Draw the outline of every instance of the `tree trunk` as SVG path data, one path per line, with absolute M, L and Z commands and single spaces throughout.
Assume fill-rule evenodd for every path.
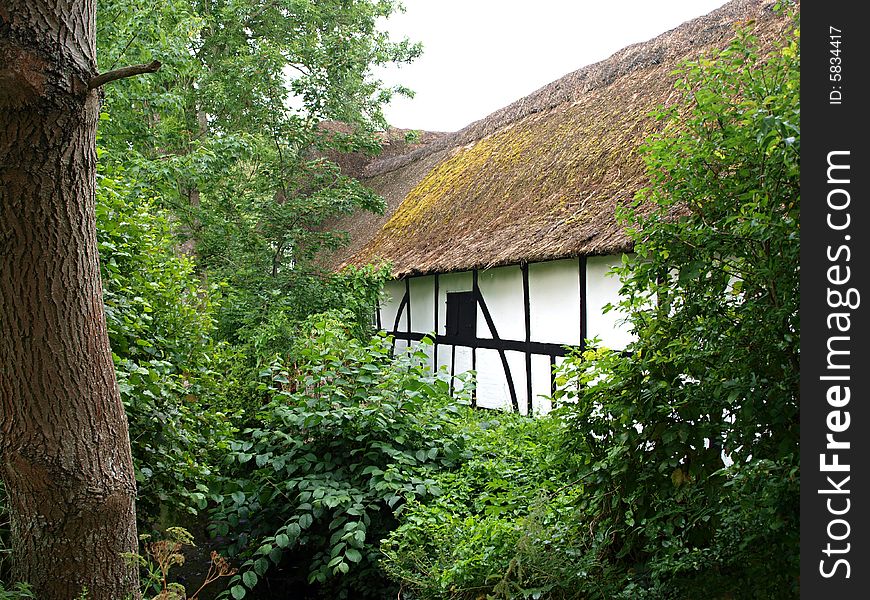
M 87 588 L 89 600 L 120 600 L 139 597 L 137 571 L 120 554 L 136 551 L 135 486 L 126 417 L 118 393 L 104 315 L 95 231 L 95 134 L 99 108 L 98 92 L 87 88 L 96 71 L 94 0 L 0 0 L 0 475 L 6 487 L 11 518 L 13 577 L 31 583 L 40 600 L 71 600 Z

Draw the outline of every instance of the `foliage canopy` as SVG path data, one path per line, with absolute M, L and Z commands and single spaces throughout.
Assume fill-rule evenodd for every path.
M 338 168 L 328 157 L 351 151 L 375 153 L 380 150 L 374 131 L 385 126 L 380 106 L 395 93 L 411 93 L 403 88 L 386 89 L 372 74 L 375 66 L 411 60 L 420 54 L 420 47 L 405 40 L 394 43 L 376 27 L 376 21 L 399 8 L 392 0 L 370 0 L 365 2 L 293 0 L 262 2 L 255 0 L 164 0 L 156 12 L 150 5 L 112 0 L 98 4 L 99 65 L 103 71 L 119 64 L 160 59 L 164 65 L 156 74 L 117 82 L 106 96 L 101 134 L 102 144 L 112 151 L 103 162 L 120 161 L 133 180 L 157 192 L 162 204 L 171 208 L 187 249 L 195 253 L 199 270 L 230 285 L 225 292 L 229 299 L 217 314 L 220 337 L 236 342 L 246 338 L 244 330 L 256 329 L 272 311 L 291 311 L 295 320 L 330 307 L 330 279 L 312 261 L 319 248 L 339 244 L 344 237 L 323 227 L 328 218 L 356 209 L 381 210 L 382 200 Z M 323 126 L 324 122 L 341 122 L 343 126 Z

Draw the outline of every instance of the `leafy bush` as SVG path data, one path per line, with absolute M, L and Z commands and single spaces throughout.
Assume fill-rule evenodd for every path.
M 168 218 L 137 183 L 129 180 L 123 172 L 116 170 L 98 175 L 97 202 L 97 234 L 104 291 L 104 306 L 121 397 L 127 413 L 139 492 L 140 521 L 155 519 L 161 507 L 194 512 L 205 507 L 204 483 L 210 474 L 208 451 L 229 431 L 223 414 L 212 409 L 216 398 L 220 396 L 216 367 L 224 351 L 212 341 L 214 304 L 218 289 L 205 287 L 194 272 L 192 260 L 177 253 Z
M 12 587 L 8 587 L 0 580 L 0 600 L 15 600 L 36 598 L 29 585 L 21 583 L 14 584 Z
M 234 334 L 241 343 L 237 346 L 252 362 L 250 366 L 258 368 L 255 375 L 276 357 L 288 357 L 296 344 L 296 338 L 303 334 L 307 335 L 305 320 L 312 315 L 334 310 L 344 310 L 343 323 L 358 339 L 370 336 L 373 329 L 372 314 L 379 301 L 384 282 L 389 278 L 388 266 L 366 266 L 361 268 L 348 268 L 334 274 L 314 276 L 301 283 L 308 301 L 301 301 L 300 295 L 275 292 L 276 297 L 266 310 L 248 316 L 248 323 Z
M 441 472 L 436 479 L 445 492 L 439 497 L 411 503 L 400 517 L 400 526 L 381 544 L 385 558 L 382 565 L 391 578 L 400 582 L 408 598 L 432 599 L 457 598 L 571 597 L 575 580 L 592 569 L 582 564 L 587 558 L 579 545 L 585 536 L 580 519 L 572 519 L 583 492 L 572 480 L 574 457 L 560 450 L 562 422 L 549 416 L 532 419 L 520 415 L 476 413 L 468 418 L 465 429 L 470 457 L 456 472 Z
M 214 534 L 229 541 L 228 552 L 245 560 L 228 593 L 242 599 L 268 571 L 278 565 L 291 568 L 296 560 L 303 580 L 326 597 L 384 597 L 386 583 L 377 569 L 379 539 L 395 526 L 395 517 L 409 500 L 439 496 L 442 492 L 435 479 L 437 471 L 454 467 L 467 458 L 466 440 L 458 426 L 464 410 L 449 394 L 449 376 L 443 372 L 432 374 L 425 365 L 429 358 L 422 350 L 393 356 L 390 339 L 380 336 L 361 341 L 352 335 L 353 314 L 342 312 L 313 316 L 307 323 L 308 335 L 298 338 L 292 362 L 279 359 L 261 374 L 271 380 L 272 401 L 261 410 L 255 426 L 245 430 L 232 446 L 224 467 L 225 487 L 212 497 L 221 504 L 212 513 Z
M 257 413 L 270 399 L 270 395 L 258 379 L 259 373 L 270 365 L 276 357 L 287 359 L 297 344 L 297 340 L 305 329 L 304 320 L 313 313 L 341 309 L 346 311 L 344 323 L 357 338 L 369 337 L 372 332 L 371 316 L 389 272 L 386 267 L 367 266 L 359 269 L 348 268 L 337 274 L 312 276 L 308 279 L 297 273 L 306 301 L 297 294 L 293 295 L 274 290 L 274 299 L 261 310 L 246 301 L 251 299 L 244 291 L 228 286 L 225 304 L 233 307 L 230 312 L 239 316 L 233 317 L 223 310 L 223 317 L 245 325 L 216 332 L 218 338 L 228 335 L 235 340 L 223 362 L 226 375 L 222 383 L 223 406 L 225 410 L 243 415 L 243 423 L 251 424 Z
M 679 88 L 685 93 L 686 107 L 663 110 L 664 132 L 648 143 L 645 154 L 651 184 L 622 215 L 635 240 L 637 256 L 621 268 L 624 311 L 630 312 L 637 339 L 625 354 L 601 353 L 569 358 L 561 379 L 569 384 L 559 394 L 560 414 L 574 431 L 565 438 L 565 447 L 588 461 L 580 473 L 587 490 L 587 519 L 612 533 L 595 547 L 600 558 L 615 567 L 611 584 L 626 597 L 793 597 L 797 595 L 799 388 L 799 188 L 800 129 L 798 36 L 797 32 L 762 60 L 753 37 L 741 33 L 720 55 L 686 65 Z

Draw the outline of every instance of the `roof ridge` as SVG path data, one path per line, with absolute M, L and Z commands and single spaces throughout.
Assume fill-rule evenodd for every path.
M 602 60 L 577 69 L 476 121 L 455 132 L 449 133 L 424 146 L 403 154 L 373 161 L 364 168 L 363 177 L 368 178 L 388 173 L 436 152 L 476 142 L 507 126 L 533 114 L 553 109 L 563 104 L 576 101 L 583 95 L 595 90 L 605 88 L 618 79 L 646 66 L 657 64 L 673 49 L 672 39 L 682 34 L 695 34 L 692 43 L 701 45 L 723 27 L 732 27 L 735 21 L 734 14 L 748 14 L 753 6 L 766 10 L 773 6 L 775 0 L 733 0 L 707 14 L 687 21 L 650 39 L 624 47 Z

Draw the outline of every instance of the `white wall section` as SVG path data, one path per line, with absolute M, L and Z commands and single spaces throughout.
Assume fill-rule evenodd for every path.
M 533 395 L 532 402 L 534 414 L 544 414 L 551 409 L 551 403 L 549 397 L 551 392 L 550 361 L 550 357 L 543 355 L 534 355 L 531 357 L 532 369 L 532 391 Z
M 498 350 L 479 348 L 477 352 L 477 406 L 485 408 L 512 410 L 507 381 Z
M 586 281 L 586 304 L 587 322 L 586 335 L 588 339 L 599 337 L 603 346 L 616 350 L 623 350 L 634 338 L 629 331 L 628 325 L 624 322 L 626 315 L 615 308 L 607 313 L 603 312 L 604 306 L 611 302 L 615 307 L 618 302 L 619 296 L 620 282 L 617 275 L 609 273 L 611 269 L 621 263 L 621 256 L 597 256 L 587 258 Z
M 412 309 L 411 312 L 411 328 L 412 332 L 429 333 L 435 330 L 434 317 L 434 276 L 426 276 L 424 277 L 415 277 L 410 279 L 409 284 Z
M 447 294 L 474 291 L 474 273 L 470 271 L 417 277 L 386 283 L 385 300 L 380 309 L 381 327 L 392 332 L 405 291 L 409 290 L 410 304 L 402 309 L 395 332 L 397 352 L 407 349 L 409 336 L 413 347 L 421 347 L 414 339 L 438 329 L 437 362 L 434 357 L 436 345 L 424 345 L 433 368 L 443 367 L 456 375 L 475 368 L 477 374 L 476 405 L 483 408 L 513 410 L 511 382 L 518 412 L 539 414 L 551 411 L 552 365 L 563 362 L 564 346 L 579 346 L 582 330 L 589 339 L 599 337 L 603 345 L 619 350 L 625 348 L 632 338 L 620 312 L 603 313 L 603 307 L 618 300 L 619 280 L 608 272 L 622 260 L 620 256 L 606 256 L 528 264 L 529 302 L 529 340 L 526 336 L 526 305 L 523 286 L 523 269 L 518 265 L 482 270 L 476 274 L 480 298 L 475 306 L 466 304 L 474 301 L 470 296 L 457 297 L 454 317 L 461 321 L 467 313 L 469 325 L 476 312 L 476 330 L 463 333 L 460 325 L 456 338 L 447 336 Z M 487 324 L 486 313 L 491 317 L 495 332 Z M 408 307 L 412 334 L 408 335 Z
M 580 296 L 579 261 L 575 259 L 529 264 L 529 273 L 531 321 L 531 339 L 535 341 L 561 344 L 580 345 Z M 517 293 L 522 294 L 521 287 Z
M 478 286 L 492 318 L 498 336 L 502 339 L 525 340 L 524 316 L 524 304 L 522 292 L 522 274 L 519 266 L 511 266 L 479 271 Z M 477 334 L 480 338 L 493 338 L 480 307 L 478 307 Z
M 381 312 L 381 325 L 384 330 L 392 332 L 398 308 L 405 293 L 405 282 L 402 280 L 387 281 L 384 287 L 384 297 L 380 308 Z M 404 330 L 405 324 L 400 322 L 400 328 Z

